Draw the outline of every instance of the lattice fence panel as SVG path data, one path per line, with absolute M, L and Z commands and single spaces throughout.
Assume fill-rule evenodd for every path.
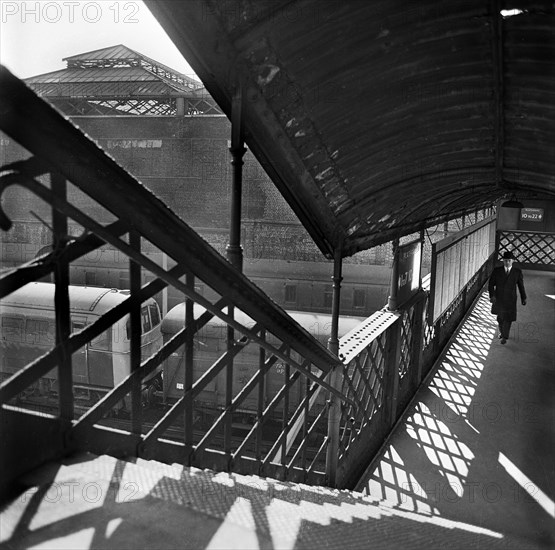
M 401 322 L 401 346 L 398 369 L 399 369 L 399 377 L 402 378 L 407 374 L 411 360 L 412 338 L 413 332 L 412 328 L 413 326 L 415 311 L 414 307 L 407 311 L 404 312 Z
M 505 251 L 511 251 L 515 256 L 517 262 L 524 264 L 533 264 L 545 266 L 551 266 L 555 265 L 555 234 L 551 233 L 533 233 L 525 232 L 499 231 L 499 257 L 501 258 Z
M 386 349 L 386 332 L 382 332 L 365 350 L 343 368 L 343 386 L 341 391 L 357 402 L 357 408 L 349 404 L 342 408 L 340 439 L 340 454 L 344 453 L 353 440 L 360 432 L 363 425 L 371 421 L 384 402 L 384 380 Z

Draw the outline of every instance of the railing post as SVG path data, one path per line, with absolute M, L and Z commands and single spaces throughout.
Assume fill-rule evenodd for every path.
M 424 343 L 425 333 L 424 327 L 425 319 L 425 310 L 426 298 L 425 293 L 421 291 L 418 302 L 414 305 L 415 309 L 414 316 L 414 326 L 412 327 L 413 341 L 414 343 L 411 352 L 413 364 L 416 364 L 416 377 L 417 385 L 419 385 L 422 379 L 422 363 Z
M 401 344 L 401 327 L 402 317 L 399 317 L 396 322 L 389 327 L 387 333 L 387 340 L 388 344 L 387 348 L 385 382 L 385 394 L 388 399 L 388 413 L 387 415 L 388 425 L 391 426 L 395 423 L 397 411 L 398 392 L 399 382 L 399 367 Z
M 265 398 L 266 390 L 266 377 L 265 375 L 260 378 L 258 386 L 257 417 L 258 426 L 257 426 L 255 450 L 256 459 L 259 470 L 259 475 L 261 475 L 260 467 L 262 463 L 262 446 L 263 442 L 262 435 L 262 425 L 261 425 L 264 409 L 266 402 Z M 266 353 L 264 348 L 260 345 L 259 352 L 259 368 L 261 371 L 264 367 L 266 359 Z M 266 336 L 266 331 L 262 330 L 260 335 L 264 340 Z
M 189 398 L 185 403 L 184 412 L 184 441 L 185 449 L 184 466 L 190 466 L 192 456 L 193 444 L 193 414 L 194 410 L 193 403 L 193 399 Z M 193 384 L 194 371 L 193 367 L 194 361 L 194 335 L 191 331 L 185 343 L 185 352 L 184 363 L 185 367 L 184 380 L 184 393 L 188 392 L 191 388 Z M 185 327 L 191 327 L 194 321 L 194 301 L 187 297 L 185 301 Z M 191 273 L 187 271 L 186 278 L 186 283 L 190 288 L 194 288 L 195 276 Z
M 284 396 L 283 403 L 282 430 L 282 434 L 286 431 L 288 423 L 289 415 L 290 392 L 288 390 Z M 287 480 L 286 459 L 288 450 L 287 441 L 287 437 L 284 437 L 282 446 L 281 447 L 281 451 L 280 462 L 283 468 L 283 479 Z M 291 368 L 289 363 L 285 363 L 284 368 L 285 372 L 284 379 L 284 385 L 288 384 L 291 376 Z M 290 355 L 290 348 L 288 348 L 287 354 Z
M 226 367 L 225 374 L 225 409 L 230 411 L 233 397 L 233 356 L 230 354 Z M 224 451 L 231 460 L 231 449 L 233 414 L 229 413 L 225 420 L 224 429 Z M 229 325 L 227 327 L 227 351 L 229 352 L 233 347 L 235 330 Z M 230 305 L 228 308 L 228 312 L 230 316 L 234 316 L 234 308 Z
M 341 405 L 337 396 L 330 394 L 328 402 L 328 443 L 326 459 L 326 478 L 328 486 L 334 487 L 336 484 L 339 448 L 339 435 L 341 415 Z M 335 250 L 334 263 L 333 286 L 332 319 L 331 333 L 328 342 L 328 348 L 334 355 L 338 355 L 339 347 L 338 329 L 340 305 L 340 294 L 342 275 L 342 261 L 341 250 L 339 247 Z M 340 366 L 335 366 L 330 377 L 330 385 L 339 390 L 341 385 L 340 374 Z
M 139 292 L 141 288 L 141 265 L 130 259 L 129 262 L 130 286 L 132 303 L 129 315 L 131 332 L 130 341 L 130 370 L 132 372 L 140 368 L 141 360 L 141 336 L 142 332 L 141 303 L 137 298 Z M 142 424 L 141 381 L 138 377 L 133 380 L 131 395 L 131 415 L 132 421 L 131 432 L 137 435 L 141 434 Z M 135 251 L 140 251 L 140 235 L 135 229 L 129 232 L 129 244 Z
M 424 261 L 424 257 L 425 239 L 426 234 L 424 229 L 422 229 L 419 236 L 420 240 L 421 248 L 421 253 L 419 270 L 418 279 L 418 287 L 419 291 L 422 291 L 422 265 Z
M 69 262 L 61 253 L 56 263 L 55 274 L 55 314 L 56 328 L 55 343 L 59 350 L 58 377 L 58 384 L 60 415 L 62 419 L 69 421 L 73 420 L 74 413 L 73 386 L 72 359 L 66 347 L 66 342 L 71 333 L 70 305 L 68 289 L 69 283 Z M 54 248 L 61 250 L 65 246 L 68 236 L 68 228 L 67 217 L 52 207 L 52 215 L 54 238 Z M 67 194 L 67 183 L 64 177 L 53 173 L 51 177 L 52 190 L 54 195 L 65 201 Z

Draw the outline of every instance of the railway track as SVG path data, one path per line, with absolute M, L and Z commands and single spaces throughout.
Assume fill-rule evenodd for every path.
M 11 405 L 50 415 L 58 415 L 58 403 L 50 399 L 46 401 L 42 399 L 25 398 L 13 399 Z M 163 416 L 168 409 L 160 407 L 151 407 L 143 409 L 143 420 L 141 426 L 141 432 L 144 436 L 152 429 Z M 107 416 L 98 421 L 99 425 L 127 432 L 131 432 L 131 419 L 127 417 L 115 416 Z M 182 442 L 185 436 L 184 427 L 177 424 L 169 427 L 165 430 L 162 437 L 173 441 Z M 222 434 L 215 434 L 208 445 L 208 448 L 221 451 L 224 449 L 224 439 Z M 242 435 L 231 435 L 231 449 L 237 449 L 248 432 L 242 428 Z M 199 443 L 210 427 L 208 426 L 203 429 L 193 429 L 193 444 Z M 75 420 L 79 419 L 90 407 L 77 403 L 74 407 L 75 411 Z M 262 453 L 268 453 L 275 439 L 264 439 L 262 446 Z M 264 431 L 271 431 L 273 436 L 277 437 L 274 429 Z M 244 426 L 250 429 L 249 425 Z
M 146 435 L 157 423 L 162 417 L 167 409 L 160 406 L 143 409 L 142 434 Z M 16 403 L 11 403 L 17 406 L 31 409 L 35 412 L 58 415 L 58 404 L 42 404 L 28 400 L 20 400 Z M 271 449 L 279 434 L 279 426 L 264 426 L 261 455 L 264 458 Z M 97 424 L 125 432 L 131 432 L 131 419 L 119 417 L 104 417 Z M 161 438 L 183 443 L 185 434 L 183 425 L 176 424 L 167 428 Z M 248 433 L 249 425 L 239 430 L 236 427 L 235 432 L 240 431 L 241 433 L 233 433 L 231 437 L 231 448 L 232 452 L 239 447 Z M 224 441 L 223 432 L 213 436 L 207 446 L 208 449 L 224 452 Z M 205 435 L 210 426 L 204 426 L 203 429 L 193 429 L 193 445 L 198 444 Z M 254 444 L 255 438 L 253 437 L 249 446 L 243 450 L 242 455 L 255 458 Z M 75 418 L 76 420 L 89 409 L 81 405 L 75 405 Z M 307 459 L 310 463 L 318 449 L 307 447 Z M 295 446 L 290 452 L 289 456 L 296 451 Z
M 130 431 L 131 427 L 131 419 L 113 417 L 115 418 L 104 418 L 100 423 L 101 425 L 124 431 Z M 184 440 L 185 434 L 183 426 L 173 425 L 166 429 L 162 438 L 180 442 Z M 219 451 L 223 451 L 224 447 L 224 438 L 222 434 L 216 434 L 212 438 L 208 445 L 208 448 Z M 248 432 L 241 429 L 243 435 L 232 434 L 231 439 L 231 449 L 237 449 L 243 441 Z M 207 429 L 193 429 L 193 445 L 198 444 L 207 432 Z M 142 434 L 146 434 L 156 425 L 157 421 L 152 419 L 145 419 L 142 423 Z M 262 444 L 262 453 L 263 455 L 269 452 L 275 440 L 276 439 L 263 439 Z M 143 414 L 150 412 L 150 410 L 146 410 Z M 146 414 L 147 418 L 152 415 Z M 253 437 L 252 446 L 255 440 Z

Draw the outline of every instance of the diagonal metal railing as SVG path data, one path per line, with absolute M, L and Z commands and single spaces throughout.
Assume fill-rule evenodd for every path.
M 313 419 L 307 414 L 293 448 L 285 446 L 288 434 L 318 387 L 352 402 L 327 383 L 326 374 L 341 362 L 326 347 L 211 248 L 201 237 L 63 116 L 46 104 L 5 68 L 0 68 L 0 129 L 31 153 L 31 158 L 3 165 L 0 174 L 0 195 L 16 185 L 34 194 L 52 208 L 54 243 L 52 252 L 2 274 L 0 295 L 7 304 L 11 295 L 25 289 L 25 285 L 54 272 L 55 281 L 55 342 L 21 368 L 9 367 L 0 386 L 0 398 L 7 407 L 20 403 L 19 398 L 29 389 L 50 375 L 50 390 L 58 391 L 59 417 L 66 423 L 65 444 L 69 450 L 89 445 L 100 451 L 113 444 L 106 430 L 99 431 L 97 424 L 123 405 L 130 411 L 130 421 L 117 445 L 122 453 L 148 455 L 153 450 L 171 460 L 250 472 L 265 471 L 279 476 L 306 480 L 324 470 L 320 459 L 327 442 L 324 404 Z M 129 257 L 130 290 L 116 306 L 78 330 L 72 326 L 71 293 L 69 270 L 70 262 L 107 243 Z M 132 332 L 126 353 L 127 373 L 118 384 L 105 388 L 99 399 L 80 416 L 75 408 L 76 364 L 80 353 L 92 354 L 94 340 L 127 319 Z M 142 307 L 169 284 L 183 293 L 186 304 L 200 305 L 205 312 L 196 317 L 188 313 L 183 328 L 165 343 L 147 349 L 140 336 Z M 147 422 L 141 403 L 146 381 L 153 380 L 181 348 L 187 356 L 182 394 Z M 193 377 L 194 344 L 201 331 L 215 318 L 237 331 L 237 337 L 219 357 L 211 356 L 201 377 Z M 229 398 L 213 410 L 213 423 L 201 433 L 192 429 L 200 395 L 223 374 L 226 378 Z M 232 391 L 234 364 L 245 350 L 255 348 L 260 367 L 239 392 Z M 236 435 L 236 417 L 244 412 L 242 405 L 256 393 L 255 422 L 246 437 Z M 268 373 L 278 366 L 284 374 L 281 386 L 271 393 L 263 390 L 269 379 Z M 148 251 L 153 248 L 168 256 L 176 265 L 169 269 L 152 259 Z M 219 298 L 211 301 L 196 290 L 195 280 L 202 280 Z M 85 229 L 80 236 L 68 235 L 68 219 Z M 11 224 L 8 214 L 0 208 L 0 227 L 7 231 Z M 90 209 L 74 198 L 77 191 L 97 206 Z M 110 221 L 105 223 L 89 212 L 96 212 L 101 207 Z M 155 279 L 141 287 L 141 272 L 146 272 Z M 247 316 L 254 324 L 239 319 L 233 310 Z M 272 457 L 281 449 L 281 455 L 276 464 Z

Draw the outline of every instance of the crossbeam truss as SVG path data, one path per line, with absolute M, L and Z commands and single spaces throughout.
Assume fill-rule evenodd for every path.
M 222 111 L 211 98 L 182 98 L 183 106 L 178 105 L 178 98 L 172 97 L 153 97 L 147 98 L 115 97 L 102 99 L 94 98 L 49 98 L 50 103 L 68 116 L 176 116 L 183 115 L 190 116 L 223 115 Z
M 81 97 L 63 97 L 59 98 L 53 97 L 48 98 L 49 103 L 68 116 L 177 116 L 181 115 L 190 116 L 223 115 L 222 111 L 213 99 L 204 97 L 200 98 L 180 98 L 163 96 L 159 97 L 108 97 L 100 98 L 96 96 L 93 98 Z M 178 105 L 181 100 L 183 105 Z

